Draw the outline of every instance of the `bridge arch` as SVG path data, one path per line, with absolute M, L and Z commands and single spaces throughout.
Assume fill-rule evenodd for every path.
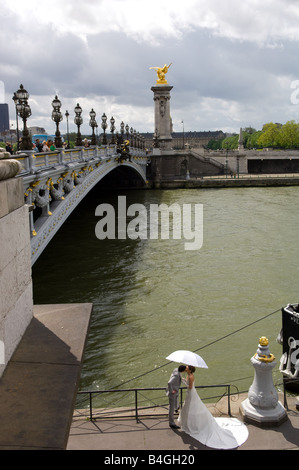
M 121 159 L 114 149 L 105 149 L 105 155 L 97 148 L 86 154 L 86 149 L 75 150 L 72 156 L 71 151 L 58 152 L 47 155 L 40 155 L 24 154 L 18 158 L 23 166 L 23 170 L 20 174 L 23 178 L 25 201 L 29 208 L 30 227 L 31 233 L 31 258 L 32 266 L 72 212 L 90 191 L 102 181 L 114 188 L 119 187 L 122 182 L 125 187 L 144 187 L 146 183 L 146 174 L 147 158 L 144 152 L 140 149 L 127 159 Z
M 118 166 L 101 179 L 99 184 L 101 188 L 113 189 L 132 188 L 137 188 L 144 187 L 146 181 L 143 175 L 133 167 L 130 165 L 124 164 Z

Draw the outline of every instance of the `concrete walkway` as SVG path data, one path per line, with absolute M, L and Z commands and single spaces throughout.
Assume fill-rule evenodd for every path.
M 211 450 L 186 434 L 179 429 L 175 430 L 169 428 L 167 413 L 163 416 L 141 417 L 138 424 L 134 418 L 103 418 L 90 422 L 87 416 L 76 412 L 73 418 L 68 443 L 67 450 L 140 451 L 182 451 Z M 238 450 L 293 450 L 299 448 L 299 412 L 296 408 L 296 397 L 288 398 L 288 420 L 277 427 L 264 429 L 248 424 L 249 436 L 247 440 Z M 216 407 L 212 405 L 208 407 L 214 416 L 224 416 L 227 411 L 227 398 L 222 401 L 218 402 Z M 241 395 L 238 400 L 231 402 L 232 415 L 240 419 L 239 408 L 240 404 L 248 395 Z
M 0 380 L 0 450 L 53 450 L 66 448 L 80 376 L 84 350 L 92 309 L 92 304 L 58 304 L 34 306 L 33 317 Z

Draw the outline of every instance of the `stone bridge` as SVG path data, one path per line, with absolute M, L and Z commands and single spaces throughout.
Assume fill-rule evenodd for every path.
M 128 154 L 122 155 L 114 144 L 109 146 L 84 148 L 78 147 L 72 150 L 59 149 L 53 152 L 37 153 L 27 151 L 12 157 L 20 162 L 22 168 L 17 177 L 22 178 L 23 182 L 25 202 L 29 208 L 30 231 L 31 237 L 31 257 L 33 265 L 47 245 L 71 213 L 90 190 L 108 175 L 113 172 L 113 177 L 117 178 L 119 183 L 124 179 L 129 180 L 131 186 L 141 186 L 146 184 L 146 169 L 148 161 L 145 150 L 138 148 L 130 148 Z

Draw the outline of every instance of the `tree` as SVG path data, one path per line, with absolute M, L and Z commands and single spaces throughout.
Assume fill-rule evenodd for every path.
M 262 135 L 263 131 L 255 131 L 254 133 L 248 136 L 246 143 L 246 148 L 251 149 L 260 147 L 259 143 L 258 145 L 258 140 L 261 135 Z
M 207 145 L 207 148 L 213 150 L 217 150 L 222 148 L 222 143 L 223 139 L 210 139 Z
M 263 125 L 262 133 L 258 139 L 257 142 L 258 146 L 265 147 L 275 147 L 279 146 L 279 125 L 272 122 Z
M 237 149 L 238 147 L 238 145 L 239 135 L 237 134 L 234 135 L 229 137 L 226 137 L 222 142 L 222 149 Z
M 297 123 L 293 120 L 286 122 L 281 128 L 279 134 L 280 145 L 284 148 L 294 148 L 299 147 L 299 124 Z

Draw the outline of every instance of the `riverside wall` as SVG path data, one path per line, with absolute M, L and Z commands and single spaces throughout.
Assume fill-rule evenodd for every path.
M 0 307 L 0 377 L 2 376 L 7 364 L 20 341 L 26 329 L 32 318 L 33 312 L 32 281 L 31 276 L 31 256 L 28 207 L 24 204 L 23 179 L 10 177 L 12 168 L 19 163 L 12 160 L 0 160 L 1 164 L 0 173 L 0 295 L 1 302 Z M 5 172 L 1 171 L 3 166 Z
M 272 175 L 252 176 L 237 178 L 221 178 L 211 177 L 191 179 L 176 179 L 170 180 L 162 179 L 159 181 L 149 181 L 148 187 L 152 189 L 170 189 L 215 188 L 230 188 L 253 187 L 269 187 L 292 186 L 299 186 L 299 174 L 292 176 L 278 176 L 276 177 Z

